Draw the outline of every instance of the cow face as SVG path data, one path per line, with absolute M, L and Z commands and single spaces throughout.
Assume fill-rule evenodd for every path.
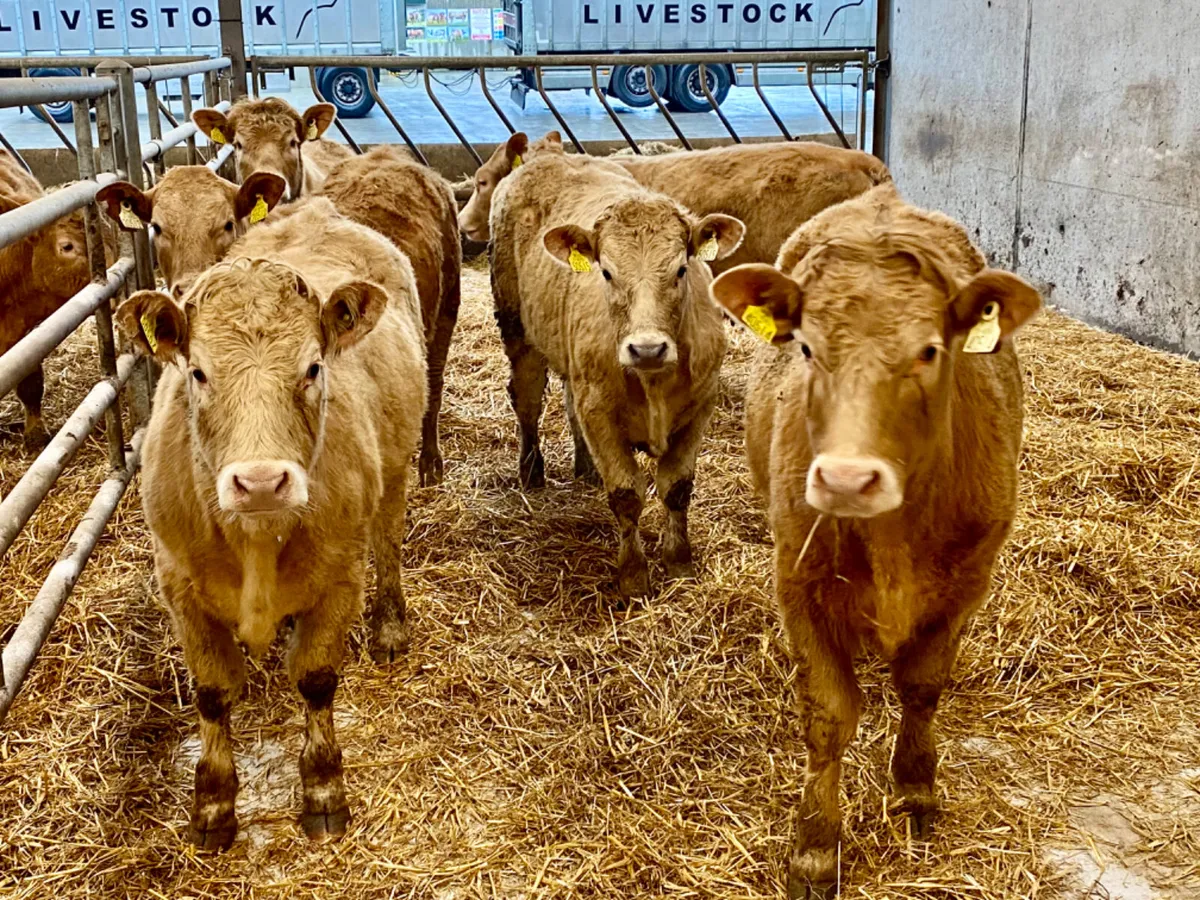
M 328 360 L 368 335 L 386 309 L 387 293 L 375 284 L 355 280 L 338 286 L 323 302 L 298 273 L 286 266 L 263 260 L 242 259 L 219 264 L 201 275 L 179 305 L 162 292 L 139 291 L 118 307 L 118 323 L 142 351 L 182 368 L 193 454 L 215 480 L 217 505 L 223 513 L 244 521 L 259 519 L 272 528 L 282 520 L 298 518 L 308 502 L 311 475 L 322 448 L 329 383 L 326 367 Z
M 64 302 L 86 286 L 90 280 L 90 271 L 86 243 L 86 236 L 82 211 L 78 211 L 60 219 L 33 235 L 31 276 L 42 294 Z
M 616 362 L 626 369 L 651 372 L 672 368 L 678 360 L 678 339 L 687 303 L 705 301 L 705 261 L 726 257 L 739 246 L 745 229 L 739 220 L 716 213 L 696 222 L 670 200 L 635 198 L 620 201 L 609 208 L 590 230 L 569 224 L 551 228 L 544 235 L 544 248 L 563 265 L 573 269 L 574 276 L 601 280 L 616 337 Z
M 489 159 L 476 172 L 471 196 L 459 214 L 458 220 L 460 231 L 468 238 L 478 241 L 487 241 L 490 237 L 489 221 L 492 196 L 499 183 L 520 165 L 542 153 L 563 153 L 561 133 L 552 131 L 530 144 L 526 134 L 519 132 L 512 135 L 505 143 L 498 146 Z
M 988 268 L 961 284 L 939 247 L 905 233 L 884 231 L 862 238 L 831 240 L 812 248 L 789 275 L 765 265 L 741 265 L 719 276 L 710 288 L 717 302 L 761 337 L 776 344 L 789 343 L 801 375 L 783 397 L 790 414 L 805 422 L 809 446 L 777 448 L 778 452 L 808 455 L 805 501 L 820 512 L 836 516 L 871 517 L 897 509 L 903 503 L 907 481 L 948 429 L 954 366 L 979 364 L 962 358 L 965 352 L 994 352 L 1041 306 L 1039 294 L 1018 276 Z

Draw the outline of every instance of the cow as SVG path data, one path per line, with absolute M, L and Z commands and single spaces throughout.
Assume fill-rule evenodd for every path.
M 0 249 L 0 356 L 4 353 L 90 282 L 90 271 L 82 211 L 77 211 L 33 233 Z M 41 415 L 45 381 L 41 362 L 17 384 L 16 393 L 24 409 L 24 445 L 30 453 L 43 447 L 50 441 Z M 7 151 L 0 150 L 0 213 L 8 212 L 38 199 L 46 193 L 38 181 Z
M 866 153 L 813 142 L 771 142 L 647 156 L 614 156 L 607 158 L 625 169 L 644 187 L 672 198 L 698 216 L 720 213 L 740 219 L 745 225 L 745 240 L 731 257 L 710 262 L 714 274 L 746 262 L 773 263 L 784 242 L 799 225 L 829 206 L 862 194 L 874 186 L 892 181 L 884 163 Z M 488 211 L 494 189 L 519 163 L 533 160 L 543 153 L 563 153 L 561 136 L 554 130 L 531 144 L 523 133 L 516 133 L 497 149 L 476 174 L 473 193 L 460 214 L 460 229 L 473 240 L 487 240 Z
M 657 458 L 656 486 L 668 514 L 660 546 L 668 578 L 695 577 L 687 524 L 696 456 L 716 401 L 718 374 L 727 344 L 720 313 L 707 297 L 710 274 L 703 260 L 729 256 L 741 240 L 744 228 L 738 220 L 720 214 L 697 218 L 669 198 L 642 188 L 620 166 L 601 160 L 545 153 L 504 181 L 494 196 L 491 211 L 491 278 L 498 325 L 512 371 L 509 392 L 522 434 L 518 470 L 524 488 L 541 487 L 545 480 L 538 428 L 548 367 L 565 380 L 567 413 L 576 447 L 575 474 L 584 478 L 597 469 L 619 528 L 618 589 L 622 599 L 649 593 L 649 571 L 638 531 L 646 488 L 634 448 Z
M 97 194 L 97 201 L 118 227 L 129 232 L 148 229 L 161 271 L 175 299 L 181 299 L 196 277 L 210 266 L 223 259 L 236 240 L 245 233 L 250 223 L 260 221 L 276 206 L 287 188 L 282 176 L 265 172 L 250 174 L 240 187 L 219 176 L 206 166 L 174 166 L 155 185 L 144 192 L 126 181 L 107 183 Z
M 262 656 L 286 616 L 294 621 L 287 658 L 288 673 L 305 704 L 307 728 L 300 760 L 303 831 L 312 839 L 343 835 L 350 817 L 331 711 L 348 632 L 362 605 L 369 548 L 376 563 L 377 595 L 372 618 L 372 645 L 390 654 L 406 640 L 400 557 L 409 459 L 416 446 L 425 404 L 424 346 L 415 281 L 405 256 L 375 231 L 338 216 L 328 201 L 314 201 L 292 216 L 250 231 L 244 252 L 205 271 L 178 303 L 162 292 L 138 291 L 118 307 L 118 323 L 140 349 L 165 365 L 143 448 L 142 503 L 152 535 L 156 578 L 195 684 L 201 743 L 188 836 L 198 848 L 226 849 L 236 836 L 236 779 L 229 714 L 246 681 L 242 644 L 251 656 Z
M 798 674 L 797 697 L 807 749 L 807 765 L 788 870 L 791 897 L 830 896 L 836 883 L 841 818 L 838 796 L 842 754 L 855 733 L 861 702 L 853 665 L 860 646 L 875 648 L 888 663 L 903 711 L 891 765 L 894 789 L 920 837 L 926 836 L 936 808 L 934 714 L 953 665 L 964 628 L 989 593 L 992 569 L 1015 516 L 1023 410 L 1023 380 L 1011 336 L 1041 307 L 1039 293 L 1017 276 L 987 267 L 983 256 L 955 220 L 905 204 L 889 184 L 821 212 L 788 239 L 775 266 L 748 263 L 716 278 L 711 294 L 729 313 L 771 344 L 753 370 L 746 402 L 745 446 L 755 488 L 765 497 L 775 541 L 775 596 Z
M 233 105 L 228 114 L 209 108 L 193 111 L 192 119 L 198 130 L 216 144 L 232 143 L 238 176 L 243 183 L 254 172 L 271 172 L 284 178 L 287 185 L 283 201 L 290 202 L 319 191 L 330 169 L 353 154 L 350 148 L 322 137 L 336 118 L 336 107 L 328 103 L 317 103 L 300 113 L 284 100 L 277 98 L 244 98 Z
M 421 485 L 439 483 L 443 477 L 443 461 L 439 445 L 438 424 L 443 391 L 445 364 L 459 309 L 462 255 L 456 220 L 457 207 L 450 184 L 429 167 L 418 163 L 402 148 L 382 145 L 363 155 L 351 157 L 331 170 L 321 192 L 343 216 L 373 228 L 391 240 L 411 260 L 420 298 L 428 356 L 429 396 L 418 466 Z

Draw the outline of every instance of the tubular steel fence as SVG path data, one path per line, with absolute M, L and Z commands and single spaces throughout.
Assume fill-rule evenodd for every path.
M 159 101 L 157 85 L 178 79 L 186 113 L 190 113 L 190 78 L 202 77 L 205 103 L 227 109 L 229 94 L 229 58 L 159 62 L 159 58 L 133 60 L 82 58 L 58 62 L 96 71 L 94 76 L 6 79 L 0 83 L 0 107 L 31 106 L 46 102 L 73 102 L 75 143 L 55 126 L 62 141 L 77 157 L 79 181 L 0 216 L 0 247 L 11 245 L 74 211 L 83 209 L 92 281 L 0 357 L 0 396 L 6 395 L 89 317 L 94 318 L 102 376 L 0 504 L 0 572 L 5 554 L 86 439 L 103 417 L 111 473 L 101 484 L 40 589 L 2 650 L 0 669 L 0 722 L 5 716 L 137 468 L 155 374 L 146 358 L 117 354 L 112 323 L 112 298 L 128 290 L 155 287 L 148 235 L 118 232 L 118 258 L 108 266 L 100 214 L 93 200 L 100 187 L 120 177 L 143 189 L 153 183 L 163 171 L 166 150 L 185 143 L 189 162 L 199 161 L 194 124 L 177 122 Z M 142 143 L 138 131 L 136 86 L 142 85 L 149 117 L 150 141 Z M 126 442 L 121 393 L 126 387 L 133 436 Z M 225 147 L 206 164 L 216 170 L 233 150 Z M 44 60 L 18 60 L 23 70 Z M 173 128 L 162 132 L 164 114 Z

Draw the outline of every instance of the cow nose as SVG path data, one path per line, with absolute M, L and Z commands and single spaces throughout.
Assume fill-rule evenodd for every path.
M 270 471 L 265 472 L 257 471 L 237 473 L 233 474 L 233 485 L 240 494 L 245 494 L 252 498 L 273 497 L 286 487 L 287 479 L 287 473 L 283 471 L 276 472 Z
M 231 511 L 244 513 L 277 511 L 306 503 L 306 486 L 303 471 L 294 464 L 279 460 L 261 460 L 230 465 L 223 470 L 219 479 L 219 497 L 221 508 Z
M 882 466 L 877 460 L 841 460 L 827 459 L 814 466 L 813 478 L 817 485 L 827 491 L 837 494 L 851 496 L 870 494 L 880 486 L 883 476 Z
M 668 343 L 664 341 L 659 342 L 637 343 L 629 343 L 628 350 L 635 363 L 648 362 L 661 362 L 666 355 L 668 348 Z

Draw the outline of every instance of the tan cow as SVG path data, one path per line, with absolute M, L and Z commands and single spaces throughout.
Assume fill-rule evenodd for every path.
M 626 169 L 645 187 L 671 197 L 698 216 L 721 213 L 741 219 L 747 228 L 744 242 L 734 254 L 711 265 L 715 274 L 745 262 L 773 262 L 785 240 L 797 227 L 828 206 L 856 196 L 892 178 L 883 163 L 867 153 L 810 142 L 773 142 L 649 156 L 614 156 L 609 159 Z M 512 170 L 513 161 L 532 161 L 544 152 L 563 153 L 560 133 L 553 131 L 531 145 L 524 134 L 518 132 L 498 148 L 476 174 L 474 191 L 460 214 L 460 229 L 473 240 L 487 240 L 488 213 L 493 190 Z
M 691 577 L 695 570 L 686 527 L 696 455 L 716 401 L 718 373 L 727 344 L 719 312 L 706 295 L 711 276 L 702 259 L 729 256 L 741 240 L 743 229 L 739 221 L 719 214 L 698 219 L 668 198 L 645 190 L 612 162 L 545 153 L 505 181 L 495 194 L 491 212 L 491 275 L 498 324 L 512 368 L 510 394 L 521 430 L 519 473 L 524 487 L 544 484 L 544 466 L 537 433 L 548 367 L 566 381 L 568 415 L 576 445 L 576 475 L 588 476 L 594 461 L 619 527 L 618 588 L 624 598 L 649 592 L 649 575 L 638 529 L 646 488 L 634 451 L 639 447 L 658 459 L 656 485 L 668 513 L 661 546 L 668 577 Z
M 1022 377 L 1011 337 L 1041 306 L 1037 292 L 1015 275 L 989 268 L 961 226 L 946 216 L 905 205 L 889 184 L 823 212 L 797 231 L 780 254 L 780 269 L 759 264 L 736 267 L 717 278 L 711 292 L 725 308 L 778 348 L 764 353 L 750 380 L 746 409 L 746 448 L 756 488 L 767 498 L 774 537 L 777 604 L 799 672 L 798 697 L 809 757 L 789 869 L 791 897 L 827 896 L 836 884 L 841 819 L 838 796 L 842 754 L 856 730 L 861 700 L 853 662 L 862 645 L 876 649 L 889 663 L 903 712 L 891 766 L 894 788 L 923 836 L 935 807 L 936 747 L 932 721 L 967 622 L 989 593 L 993 565 L 1014 518 L 1022 424 Z
M 205 166 L 180 166 L 169 169 L 155 186 L 143 192 L 128 182 L 118 181 L 104 186 L 97 194 L 97 201 L 119 227 L 130 232 L 148 228 L 162 274 L 176 299 L 181 298 L 199 273 L 222 259 L 251 222 L 265 217 L 281 198 L 287 186 L 281 176 L 264 172 L 250 175 L 240 187 L 217 175 Z
M 331 709 L 348 630 L 362 608 L 368 548 L 375 558 L 378 594 L 372 618 L 374 648 L 388 656 L 403 645 L 406 635 L 400 561 L 408 467 L 425 405 L 424 347 L 415 285 L 409 263 L 389 240 L 338 215 L 326 201 L 316 200 L 294 215 L 250 232 L 246 254 L 207 269 L 178 305 L 164 293 L 140 291 L 118 307 L 118 322 L 137 344 L 165 364 L 144 446 L 142 499 L 153 540 L 157 581 L 193 675 L 202 742 L 190 826 L 191 841 L 205 849 L 227 848 L 235 837 L 237 780 L 231 744 L 230 711 L 246 684 L 242 645 L 255 657 L 267 650 L 285 616 L 295 620 L 287 661 L 290 677 L 306 703 L 307 727 L 300 763 L 304 830 L 310 838 L 341 835 L 350 819 Z
M 409 258 L 414 270 L 420 300 L 428 355 L 429 397 L 418 464 L 421 485 L 441 482 L 443 475 L 443 461 L 439 445 L 438 426 L 443 390 L 445 365 L 459 310 L 462 252 L 456 221 L 457 207 L 450 184 L 432 169 L 413 160 L 404 148 L 383 145 L 344 161 L 331 171 L 321 191 L 340 213 L 385 235 Z
M 0 356 L 90 282 L 90 275 L 82 211 L 77 211 L 21 240 L 0 249 Z M 0 149 L 0 213 L 8 212 L 42 197 L 45 193 L 36 179 L 25 171 L 11 154 Z M 26 448 L 32 451 L 45 446 L 49 439 L 41 415 L 44 381 L 43 369 L 40 362 L 36 369 L 18 383 L 16 393 L 24 408 L 24 440 Z
M 314 104 L 302 114 L 280 98 L 244 98 L 233 105 L 227 115 L 215 109 L 201 109 L 193 112 L 192 119 L 201 133 L 217 144 L 231 143 L 234 147 L 238 178 L 244 182 L 254 172 L 270 172 L 283 177 L 287 185 L 284 200 L 288 202 L 319 191 L 329 170 L 354 154 L 349 148 L 322 137 L 336 117 L 336 107 L 327 103 Z

